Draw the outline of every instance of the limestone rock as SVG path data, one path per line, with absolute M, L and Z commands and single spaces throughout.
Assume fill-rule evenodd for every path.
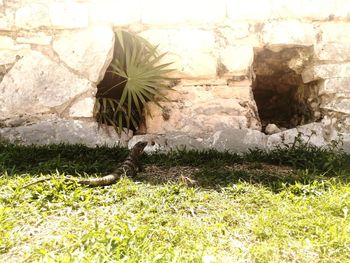
M 277 125 L 273 124 L 268 124 L 265 129 L 265 133 L 270 135 L 273 134 L 280 132 L 281 132 L 281 128 L 280 130 Z
M 88 80 L 79 77 L 72 73 L 64 67 L 52 61 L 45 56 L 38 52 L 33 51 L 18 61 L 6 75 L 0 85 L 0 120 L 6 119 L 17 118 L 21 116 L 32 115 L 38 115 L 51 112 L 58 112 L 60 108 L 81 94 L 88 92 L 95 95 L 96 89 Z
M 246 152 L 250 149 L 263 149 L 265 148 L 267 136 L 259 131 L 247 129 L 226 129 L 217 131 L 213 134 L 211 148 L 215 149 L 219 151 L 226 151 L 235 152 L 239 153 Z
M 288 45 L 301 45 L 305 46 L 312 45 L 316 42 L 316 32 L 312 24 L 300 22 L 296 20 L 290 20 L 288 21 L 275 21 L 265 24 L 262 31 L 263 43 L 270 45 L 279 45 L 283 44 Z
M 96 26 L 86 30 L 75 32 L 69 32 L 62 35 L 56 40 L 53 43 L 53 48 L 57 53 L 62 61 L 64 61 L 67 65 L 81 74 L 93 82 L 97 83 L 103 79 L 105 72 L 113 57 L 114 43 L 114 34 L 112 29 L 108 26 Z
M 119 137 L 111 126 L 107 129 L 99 128 L 97 122 L 92 122 L 77 120 L 53 119 L 49 119 L 27 126 L 22 126 L 14 128 L 6 128 L 0 129 L 0 138 L 23 144 L 55 144 L 59 143 L 82 144 L 93 147 L 97 145 L 105 145 L 112 146 L 117 145 L 126 146 L 128 141 L 132 136 L 132 131 L 128 134 L 124 133 Z
M 31 34 L 19 36 L 16 38 L 16 42 L 19 43 L 31 44 L 40 45 L 48 45 L 51 43 L 52 37 L 53 36 L 45 35 L 47 34 L 40 32 L 42 33 Z
M 79 3 L 71 1 L 67 1 L 65 2 L 56 2 L 50 3 L 49 8 L 49 12 L 51 20 L 52 26 L 56 28 L 62 29 L 66 29 L 83 28 L 88 26 L 89 13 L 88 7 L 86 3 Z
M 94 116 L 93 113 L 94 106 L 95 102 L 94 95 L 94 91 L 93 93 L 89 92 L 92 94 L 88 94 L 88 97 L 82 98 L 81 98 L 70 107 L 69 112 L 69 116 L 73 118 L 80 118 L 82 117 L 87 118 L 91 118 Z
M 307 0 L 289 1 L 271 0 L 269 4 L 272 9 L 272 18 L 286 18 L 299 19 L 320 20 L 328 19 L 328 18 L 334 11 L 334 1 Z
M 5 9 L 5 11 L 4 12 L 0 12 L 0 30 L 9 31 L 11 30 L 15 23 L 15 11 L 11 9 Z
M 350 60 L 350 43 L 321 43 L 323 44 L 319 44 L 315 45 L 314 59 L 322 61 L 341 62 Z
M 226 129 L 222 130 L 219 130 L 214 133 L 207 134 L 203 134 L 200 136 L 195 136 L 180 132 L 174 132 L 160 135 L 158 134 L 151 134 L 134 136 L 129 142 L 129 149 L 139 141 L 155 142 L 153 145 L 148 145 L 145 149 L 146 153 L 167 152 L 180 149 L 203 151 L 209 149 L 214 149 L 220 151 L 225 151 L 241 153 L 246 152 L 250 149 L 256 149 L 254 148 L 264 149 L 267 136 L 259 131 L 244 129 Z
M 151 116 L 146 117 L 147 132 L 154 134 L 162 134 L 171 133 L 176 131 L 186 133 L 191 136 L 199 136 L 206 133 L 212 133 L 218 130 L 223 130 L 228 128 L 237 129 L 252 128 L 250 129 L 260 130 L 261 126 L 258 119 L 256 106 L 250 86 L 235 87 L 227 86 L 176 86 L 175 91 L 169 92 L 167 96 L 171 102 L 161 101 L 163 109 L 150 102 L 149 107 Z
M 31 51 L 30 46 L 31 45 L 25 44 L 16 44 L 14 40 L 10 37 L 6 36 L 0 36 L 0 65 L 5 65 L 14 63 L 17 59 L 17 58 L 22 56 Z
M 305 69 L 302 73 L 302 78 L 304 83 L 307 83 L 316 80 L 320 79 L 339 78 L 350 78 L 350 63 L 343 63 L 341 64 L 323 64 L 311 66 Z
M 321 103 L 320 107 L 321 109 L 325 109 L 333 112 L 337 112 L 346 114 L 350 114 L 350 93 L 348 93 L 346 97 L 337 95 L 330 100 L 325 100 Z
M 174 63 L 170 66 L 178 71 L 173 74 L 174 77 L 193 78 L 216 78 L 217 60 L 212 51 L 215 49 L 215 37 L 213 32 L 209 31 L 194 29 L 185 29 L 181 30 L 175 29 L 153 29 L 142 32 L 141 36 L 145 38 L 155 45 L 159 45 L 159 53 L 167 53 L 162 62 L 165 63 L 172 62 Z
M 349 23 L 345 22 L 331 22 L 327 23 L 323 23 L 320 27 L 320 28 L 322 32 L 322 41 L 328 43 L 326 42 L 345 43 L 350 43 L 350 38 L 348 37 L 350 34 L 350 30 Z
M 90 0 L 88 3 L 90 21 L 94 24 L 104 23 L 106 24 L 110 24 L 114 26 L 129 25 L 140 23 L 141 17 L 141 12 L 142 8 L 140 0 L 117 1 L 113 0 Z M 122 12 L 118 12 L 116 16 L 116 10 L 123 10 Z
M 268 136 L 267 140 L 267 144 L 266 146 L 268 150 L 273 150 L 276 146 L 291 145 L 294 143 L 299 133 L 302 141 L 311 145 L 320 146 L 318 147 L 324 146 L 327 144 L 324 138 L 324 128 L 322 123 L 311 123 L 305 125 L 299 126 L 295 128 L 287 130 L 277 133 Z
M 141 19 L 142 23 L 154 25 L 175 24 L 198 24 L 219 23 L 224 21 L 226 15 L 225 0 L 207 1 L 195 1 L 179 0 L 175 1 L 153 0 L 149 0 L 147 1 L 141 1 L 142 8 Z
M 331 94 L 342 93 L 350 93 L 350 78 L 332 78 L 328 79 L 325 79 L 319 86 L 319 92 L 318 90 L 319 95 Z
M 49 12 L 49 11 L 46 5 L 38 3 L 30 3 L 21 7 L 16 11 L 15 22 L 16 27 L 27 29 L 30 29 L 42 27 L 50 27 L 51 23 Z
M 243 76 L 247 75 L 251 66 L 253 62 L 254 56 L 254 52 L 252 47 L 248 46 L 228 46 L 220 52 L 220 59 L 222 64 L 224 65 L 228 72 L 223 74 L 225 77 L 230 76 L 228 77 L 237 76 Z
M 251 21 L 251 20 L 255 21 L 259 21 L 266 20 L 270 18 L 271 18 L 271 5 L 266 3 L 266 2 L 259 0 L 247 0 L 239 3 L 239 4 L 235 1 L 227 1 L 227 14 L 228 18 L 232 20 L 245 21 Z

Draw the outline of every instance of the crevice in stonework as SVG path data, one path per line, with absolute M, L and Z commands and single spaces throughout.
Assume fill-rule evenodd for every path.
M 313 51 L 313 47 L 295 46 L 276 46 L 268 48 L 255 49 L 253 68 L 255 76 L 253 83 L 253 91 L 263 129 L 269 124 L 275 124 L 281 129 L 288 129 L 318 120 L 320 117 L 317 109 L 319 105 L 317 98 L 317 87 L 314 83 L 304 84 L 302 80 L 301 73 L 306 66 L 311 62 Z

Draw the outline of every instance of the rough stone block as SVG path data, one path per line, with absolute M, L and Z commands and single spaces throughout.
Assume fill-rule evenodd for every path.
M 316 80 L 320 79 L 339 78 L 349 78 L 350 76 L 350 63 L 344 63 L 342 64 L 325 64 L 310 66 L 311 67 L 305 69 L 302 73 L 302 78 L 304 83 L 307 83 Z
M 31 51 L 30 46 L 31 45 L 25 44 L 16 44 L 12 38 L 5 36 L 0 36 L 0 65 L 12 64 L 13 63 L 17 60 L 18 56 L 22 56 Z
M 0 30 L 9 31 L 11 30 L 15 23 L 15 14 L 14 10 L 10 9 L 5 9 L 5 11 L 0 13 Z
M 151 115 L 146 117 L 147 133 L 160 134 L 172 133 L 177 131 L 189 134 L 191 136 L 199 136 L 203 134 L 210 133 L 228 128 L 242 129 L 249 128 L 259 130 L 261 126 L 256 115 L 256 105 L 252 95 L 250 87 L 240 88 L 227 86 L 225 87 L 210 87 L 202 86 L 182 87 L 178 86 L 174 92 L 170 93 L 167 97 L 173 102 L 161 102 L 163 109 L 162 109 L 150 102 L 149 106 Z
M 228 72 L 223 73 L 224 76 L 243 76 L 247 75 L 252 64 L 253 63 L 254 55 L 253 47 L 247 46 L 229 46 L 224 49 L 220 51 L 220 60 L 223 65 Z
M 115 132 L 112 127 L 108 127 L 108 131 L 104 128 L 98 128 L 97 122 L 92 122 L 77 120 L 53 119 L 50 119 L 38 122 L 31 125 L 12 128 L 6 128 L 0 129 L 0 138 L 7 139 L 13 142 L 24 144 L 37 144 L 41 145 L 62 143 L 77 144 L 83 144 L 94 148 L 97 145 L 103 145 L 112 146 L 116 145 L 127 146 L 127 142 L 132 136 L 132 132 L 126 133 L 122 133 L 120 138 Z
M 57 53 L 62 61 L 63 61 L 70 67 L 91 81 L 97 83 L 101 81 L 113 57 L 114 43 L 114 34 L 112 29 L 108 26 L 96 26 L 86 30 L 75 32 L 68 32 L 61 35 L 58 39 L 53 41 L 53 48 Z
M 329 79 L 325 79 L 319 86 L 319 95 L 331 94 L 342 93 L 350 93 L 350 78 L 333 78 Z
M 31 3 L 25 5 L 21 7 L 16 11 L 15 20 L 15 24 L 17 28 L 31 29 L 41 27 L 48 27 L 52 24 L 51 23 L 48 7 L 46 5 L 38 3 Z
M 345 114 L 350 114 L 350 93 L 348 93 L 346 97 L 340 96 L 339 95 L 339 94 L 331 99 L 332 100 L 325 100 L 320 104 L 320 108 L 323 109 L 329 110 L 333 112 L 337 112 Z
M 54 2 L 49 4 L 49 12 L 52 24 L 53 27 L 63 29 L 79 28 L 83 28 L 88 26 L 89 18 L 88 7 L 86 3 L 66 2 Z
M 141 0 L 130 0 L 126 1 L 114 0 L 93 0 L 88 2 L 89 8 L 90 20 L 93 24 L 104 23 L 112 24 L 113 26 L 128 25 L 135 23 L 140 23 L 141 19 Z
M 90 94 L 90 96 L 83 98 L 79 99 L 78 101 L 73 104 L 69 110 L 69 116 L 72 118 L 80 118 L 84 117 L 85 118 L 92 118 L 93 116 L 94 103 L 95 104 L 94 94 Z
M 16 38 L 16 42 L 19 43 L 31 44 L 40 45 L 50 45 L 52 38 L 52 36 L 47 35 L 44 33 L 38 33 L 34 35 L 31 34 L 25 35 L 20 36 Z
M 296 20 L 289 20 L 287 21 L 273 21 L 264 25 L 262 32 L 263 43 L 270 45 L 279 45 L 283 44 L 296 45 L 302 45 L 306 46 L 316 43 L 316 32 L 312 24 L 308 23 L 304 23 Z
M 40 114 L 52 112 L 60 112 L 64 110 L 65 105 L 79 95 L 88 92 L 95 94 L 97 88 L 87 80 L 77 76 L 64 67 L 52 61 L 40 53 L 32 51 L 17 62 L 5 76 L 0 84 L 0 119 L 15 119 L 21 116 L 39 116 Z
M 166 29 L 164 30 L 149 30 L 142 32 L 141 36 L 145 38 L 155 45 L 159 45 L 159 53 L 167 53 L 167 54 L 162 62 L 173 62 L 172 68 L 176 69 L 177 71 L 175 76 L 186 78 L 216 78 L 217 58 L 213 55 L 213 51 L 215 48 L 215 37 L 213 32 L 209 31 L 194 29 L 185 29 L 181 30 L 175 29 Z
M 321 24 L 320 29 L 322 33 L 322 41 L 325 42 L 347 43 L 350 43 L 350 37 L 349 39 L 350 31 L 350 22 L 328 22 L 330 23 L 325 23 Z
M 350 43 L 323 43 L 315 45 L 314 50 L 314 59 L 316 60 L 323 61 L 340 62 L 349 61 L 350 59 Z
M 248 22 L 236 22 L 234 23 L 226 23 L 217 28 L 217 35 L 221 38 L 217 39 L 217 40 L 221 46 L 232 45 L 237 45 L 237 41 L 240 40 L 244 39 L 250 36 L 252 32 L 250 26 Z
M 247 0 L 243 1 L 238 2 L 236 1 L 227 1 L 227 14 L 228 18 L 234 20 L 247 21 L 259 21 L 266 20 L 270 18 L 271 18 L 271 13 L 272 11 L 270 3 L 265 1 L 257 0 Z
M 331 15 L 334 8 L 334 1 L 320 0 L 307 0 L 289 1 L 271 0 L 272 16 L 274 18 L 281 18 L 304 19 L 308 19 L 312 21 L 317 20 L 322 20 L 327 19 Z
M 225 20 L 226 12 L 225 0 L 209 1 L 194 0 L 190 1 L 184 0 L 173 1 L 155 0 L 142 1 L 142 12 L 141 17 L 142 23 L 154 25 L 175 24 L 199 24 L 218 23 Z
M 305 143 L 307 142 L 308 144 L 321 147 L 326 145 L 327 143 L 324 138 L 323 134 L 324 132 L 323 125 L 320 123 L 311 123 L 302 126 L 277 133 L 268 136 L 266 146 L 268 150 L 273 150 L 277 146 L 289 145 L 291 146 L 295 141 L 299 134 L 302 141 Z
M 265 149 L 266 145 L 267 136 L 259 131 L 247 129 L 223 129 L 225 130 L 218 131 L 213 134 L 211 148 L 215 149 L 219 151 L 227 151 L 241 153 L 246 152 L 250 149 Z

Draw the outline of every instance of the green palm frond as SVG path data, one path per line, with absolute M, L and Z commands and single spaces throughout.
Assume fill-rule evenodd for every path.
M 119 100 L 104 97 L 103 94 L 97 99 L 96 114 L 98 121 L 106 124 L 113 125 L 119 132 L 125 124 L 128 130 L 131 122 L 135 128 L 137 120 L 140 120 L 147 102 L 151 101 L 160 106 L 155 99 L 158 98 L 165 98 L 163 91 L 171 88 L 164 84 L 164 81 L 172 79 L 165 76 L 174 70 L 168 68 L 172 63 L 159 64 L 166 54 L 157 55 L 157 46 L 153 46 L 146 40 L 141 37 L 131 33 L 123 31 L 117 31 L 116 36 L 115 51 L 114 58 L 110 66 L 110 72 L 120 77 L 122 81 L 107 90 L 123 88 Z

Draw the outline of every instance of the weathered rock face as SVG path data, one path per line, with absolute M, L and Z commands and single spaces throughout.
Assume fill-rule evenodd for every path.
M 71 68 L 75 70 L 80 74 L 95 83 L 99 82 L 102 80 L 108 66 L 113 58 L 114 34 L 111 28 L 106 26 L 95 26 L 87 30 L 76 32 L 71 32 L 65 33 L 53 42 L 53 48 L 63 62 Z
M 74 101 L 78 97 L 83 94 L 93 98 L 96 91 L 96 88 L 89 81 L 78 76 L 71 72 L 66 68 L 60 65 L 38 52 L 33 51 L 19 60 L 5 76 L 0 84 L 0 121 L 11 120 L 18 118 L 23 118 L 27 116 L 35 117 L 44 114 L 64 114 L 67 109 Z M 90 113 L 85 117 L 92 117 L 92 110 L 89 109 Z
M 149 106 L 153 116 L 147 116 L 146 123 L 148 132 L 154 134 L 164 134 L 175 131 L 185 133 L 185 134 L 198 136 L 202 134 L 214 133 L 218 130 L 229 129 L 249 129 L 260 130 L 261 128 L 257 113 L 257 110 L 249 82 L 242 81 L 239 85 L 234 86 L 222 85 L 217 86 L 201 85 L 196 86 L 182 85 L 176 87 L 166 96 L 171 102 L 161 102 L 163 107 L 162 109 L 151 102 Z
M 286 141 L 291 142 L 300 131 L 306 134 L 304 140 L 316 129 L 311 142 L 316 145 L 324 145 L 341 134 L 344 139 L 344 148 L 350 150 L 350 8 L 349 0 L 320 1 L 316 0 L 284 1 L 276 0 L 248 0 L 239 2 L 227 0 L 191 1 L 151 0 L 147 1 L 79 0 L 66 1 L 46 0 L 0 0 L 0 133 L 2 137 L 27 143 L 79 142 L 91 145 L 118 141 L 126 144 L 131 137 L 124 135 L 120 138 L 111 131 L 112 137 L 98 131 L 93 117 L 96 89 L 112 59 L 114 48 L 114 31 L 121 28 L 138 33 L 155 45 L 159 45 L 159 53 L 168 53 L 161 62 L 174 62 L 171 66 L 175 71 L 169 76 L 179 78 L 173 90 L 167 94 L 169 101 L 159 101 L 163 109 L 150 102 L 149 107 L 152 117 L 146 115 L 147 137 L 157 137 L 156 148 L 167 150 L 181 145 L 196 149 L 215 148 L 221 150 L 245 151 L 249 146 L 270 149 Z M 130 142 L 129 147 L 134 141 L 144 137 L 135 137 Z
M 56 144 L 60 143 L 83 144 L 93 147 L 97 145 L 106 145 L 113 146 L 115 145 L 126 146 L 128 141 L 132 136 L 132 132 L 124 133 L 120 136 L 116 134 L 112 127 L 107 128 L 99 128 L 96 122 L 77 120 L 68 120 L 56 118 L 52 118 L 43 121 L 39 121 L 34 124 L 12 128 L 6 128 L 0 129 L 0 139 L 5 138 L 16 143 L 27 144 Z

